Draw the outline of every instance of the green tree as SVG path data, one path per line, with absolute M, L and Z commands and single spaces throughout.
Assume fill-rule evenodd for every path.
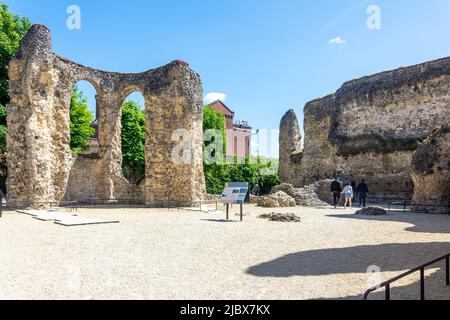
M 231 164 L 218 164 L 204 165 L 204 169 L 207 193 L 212 194 L 222 194 L 226 182 L 248 182 L 251 190 L 257 182 L 261 189 L 261 193 L 265 194 L 270 192 L 273 186 L 277 186 L 280 182 L 278 174 L 266 174 L 264 169 L 272 168 L 270 163 L 251 163 L 248 161 L 242 164 L 237 163 Z
M 1 105 L 0 106 L 0 125 L 7 125 L 6 116 L 7 118 L 7 108 L 5 106 Z
M 93 136 L 95 132 L 91 125 L 92 121 L 94 120 L 94 116 L 88 107 L 87 100 L 82 91 L 81 92 L 76 85 L 73 90 L 71 99 L 70 108 L 70 131 L 71 137 L 70 146 L 73 152 L 83 152 L 89 148 L 89 138 Z
M 262 193 L 269 193 L 272 187 L 279 184 L 279 178 L 278 173 L 270 174 L 278 171 L 273 168 L 278 165 L 277 161 L 270 161 L 266 159 L 252 157 L 247 159 L 243 164 L 236 161 L 232 164 L 228 164 L 220 161 L 214 164 L 204 163 L 204 170 L 207 192 L 211 194 L 222 194 L 226 182 L 248 182 L 251 189 L 258 183 Z M 213 129 L 222 132 L 224 144 L 224 154 L 226 154 L 225 116 L 211 108 L 207 106 L 204 109 L 204 115 L 203 130 Z M 205 142 L 205 148 L 213 142 Z
M 15 15 L 8 11 L 8 6 L 0 2 L 0 153 L 5 153 L 7 148 L 6 143 L 7 130 L 6 123 L 6 105 L 9 101 L 8 88 L 9 88 L 8 65 L 10 61 L 15 54 L 20 44 L 20 42 L 31 26 L 31 22 L 26 18 Z M 1 166 L 6 166 L 2 162 Z
M 0 125 L 0 153 L 4 153 L 8 150 L 6 150 L 7 142 L 7 127 L 4 125 Z
M 221 132 L 223 145 L 223 155 L 225 156 L 226 152 L 226 119 L 224 115 L 219 112 L 208 106 L 204 106 L 203 132 L 205 132 L 208 130 L 217 130 Z M 212 137 L 211 141 L 205 142 L 204 147 L 208 146 L 212 143 L 216 141 L 217 137 Z M 216 159 L 220 162 L 224 162 L 225 158 L 223 156 L 222 159 Z M 211 155 L 212 157 L 216 157 L 215 150 Z
M 10 61 L 15 54 L 20 44 L 20 42 L 31 26 L 31 22 L 25 17 L 20 17 L 8 11 L 8 5 L 0 3 L 0 105 L 4 106 L 9 102 L 8 89 L 8 65 Z
M 131 183 L 137 183 L 142 179 L 145 174 L 145 152 L 146 130 L 145 112 L 143 109 L 142 105 L 135 101 L 128 101 L 123 104 L 122 115 L 122 130 L 121 137 L 122 141 L 123 169 L 123 173 Z

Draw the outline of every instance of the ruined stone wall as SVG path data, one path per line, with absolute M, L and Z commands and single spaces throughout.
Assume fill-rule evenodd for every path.
M 446 117 L 446 123 L 439 129 L 433 132 L 433 134 L 420 144 L 413 156 L 412 165 L 412 175 L 415 186 L 413 202 L 417 209 L 450 214 L 450 104 Z
M 189 206 L 202 198 L 205 191 L 202 162 L 202 92 L 200 77 L 184 62 L 175 61 L 163 67 L 138 74 L 124 74 L 94 70 L 53 54 L 50 31 L 43 25 L 34 25 L 24 39 L 17 55 L 11 62 L 9 68 L 11 102 L 8 106 L 8 204 L 14 207 L 29 206 L 36 207 L 47 206 L 50 201 L 58 203 L 65 200 L 99 199 L 113 201 L 117 199 L 137 199 L 149 205 L 172 205 L 177 204 Z M 133 91 L 140 91 L 145 99 L 147 123 L 146 158 L 146 178 L 140 187 L 130 185 L 122 175 L 121 132 L 121 113 L 123 101 Z M 73 87 L 79 80 L 88 80 L 97 89 L 99 114 L 99 149 L 97 154 L 73 156 L 70 149 L 69 105 Z M 172 149 L 181 142 L 171 135 L 176 129 L 187 129 L 190 135 L 183 140 L 191 156 L 189 162 L 181 164 L 172 162 Z
M 362 177 L 367 179 L 373 196 L 411 198 L 414 188 L 411 163 L 413 155 L 420 142 L 445 123 L 445 114 L 449 112 L 450 98 L 450 57 L 414 66 L 381 73 L 345 83 L 336 93 L 308 103 L 304 110 L 305 146 L 300 164 L 290 163 L 292 167 L 300 167 L 300 182 L 292 181 L 296 184 L 305 185 L 322 179 L 331 178 L 337 172 L 342 179 L 359 181 Z
M 280 141 L 279 145 L 280 149 L 279 173 L 281 181 L 288 181 L 294 185 L 302 185 L 301 177 L 300 166 L 302 156 L 301 151 L 301 141 L 302 137 L 295 111 L 290 109 L 281 120 L 280 129 Z

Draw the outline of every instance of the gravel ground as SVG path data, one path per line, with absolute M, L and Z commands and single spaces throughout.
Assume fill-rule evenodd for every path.
M 143 209 L 83 209 L 77 213 L 83 217 L 118 219 L 121 224 L 72 227 L 66 227 L 39 221 L 18 213 L 6 212 L 0 220 L 0 299 L 270 299 L 359 299 L 368 286 L 367 268 L 371 265 L 379 266 L 382 272 L 379 280 L 390 278 L 406 270 L 450 252 L 450 217 L 445 215 L 397 214 L 380 217 L 359 217 L 353 215 L 353 210 L 304 208 L 268 209 L 247 206 L 245 222 L 222 222 L 225 215 L 173 210 Z M 441 264 L 427 271 L 427 298 L 450 299 L 450 288 L 446 288 Z M 393 299 L 414 299 L 418 297 L 418 276 L 414 275 L 400 282 L 393 290 Z M 302 223 L 279 223 L 256 218 L 259 214 L 275 212 L 293 212 L 301 217 Z M 382 294 L 373 294 L 374 299 L 382 298 Z

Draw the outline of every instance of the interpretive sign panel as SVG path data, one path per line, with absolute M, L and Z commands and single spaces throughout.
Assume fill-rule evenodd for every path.
M 225 204 L 243 204 L 246 198 L 249 188 L 249 187 L 248 183 L 226 183 L 225 188 L 221 198 L 221 202 Z

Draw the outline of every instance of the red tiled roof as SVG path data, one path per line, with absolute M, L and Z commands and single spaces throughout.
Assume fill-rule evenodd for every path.
M 234 117 L 235 113 L 225 105 L 222 101 L 218 100 L 209 104 L 208 106 L 221 113 L 225 115 L 225 116 L 229 116 Z

